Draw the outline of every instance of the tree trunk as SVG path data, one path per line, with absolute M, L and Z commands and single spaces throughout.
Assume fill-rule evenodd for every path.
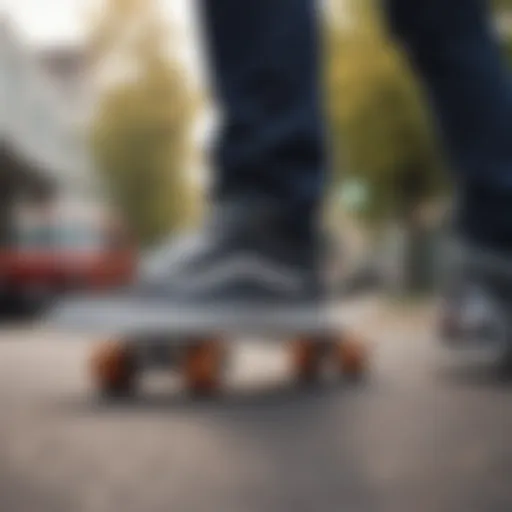
M 404 226 L 404 243 L 403 248 L 404 252 L 403 263 L 404 261 L 403 278 L 403 292 L 407 294 L 413 294 L 426 292 L 430 285 L 430 257 L 428 230 L 424 224 L 417 218 L 413 214 L 406 219 Z

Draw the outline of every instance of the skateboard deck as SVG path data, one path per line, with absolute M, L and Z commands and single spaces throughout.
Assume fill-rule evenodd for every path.
M 172 306 L 159 301 L 132 299 L 113 300 L 106 298 L 90 299 L 74 298 L 54 308 L 47 317 L 47 322 L 60 329 L 77 331 L 98 335 L 121 335 L 136 336 L 173 335 L 180 337 L 206 335 L 214 333 L 227 334 L 231 336 L 244 335 L 273 336 L 303 334 L 320 334 L 360 324 L 370 318 L 376 305 L 370 300 L 346 300 L 341 307 L 326 303 L 292 305 L 262 304 L 248 309 L 235 303 L 221 306 L 189 307 L 181 305 Z
M 92 346 L 89 367 L 91 377 L 101 395 L 111 398 L 131 396 L 136 391 L 141 373 L 156 366 L 166 366 L 182 375 L 184 388 L 194 394 L 213 394 L 221 389 L 225 364 L 231 345 L 253 336 L 272 343 L 286 342 L 290 358 L 290 366 L 296 381 L 302 384 L 317 382 L 327 361 L 334 365 L 340 375 L 357 380 L 365 374 L 368 361 L 366 344 L 350 333 L 351 327 L 366 322 L 376 306 L 373 301 L 349 300 L 337 308 L 327 304 L 292 306 L 263 305 L 248 310 L 234 304 L 230 307 L 214 308 L 169 307 L 157 302 L 101 299 L 92 301 L 76 298 L 56 307 L 51 313 L 49 320 L 52 326 L 91 334 Z

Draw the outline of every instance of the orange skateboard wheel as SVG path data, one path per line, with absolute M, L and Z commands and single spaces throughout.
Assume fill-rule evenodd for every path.
M 184 383 L 186 389 L 196 395 L 206 396 L 215 394 L 220 388 L 222 380 L 222 375 L 224 356 L 224 350 L 221 342 L 211 341 L 201 341 L 186 348 L 184 357 L 183 368 Z
M 291 355 L 292 369 L 297 380 L 301 383 L 308 383 L 315 382 L 320 376 L 322 353 L 320 344 L 313 340 L 305 338 L 296 340 L 291 344 Z
M 342 374 L 347 377 L 353 379 L 358 379 L 364 376 L 367 370 L 368 362 L 368 353 L 364 343 L 354 337 L 346 335 L 345 336 L 340 343 L 339 341 L 336 352 L 339 368 Z
M 136 367 L 134 357 L 126 343 L 110 341 L 98 345 L 93 351 L 90 360 L 90 371 L 93 378 L 102 393 L 107 396 L 117 396 L 128 395 L 133 391 L 136 377 Z

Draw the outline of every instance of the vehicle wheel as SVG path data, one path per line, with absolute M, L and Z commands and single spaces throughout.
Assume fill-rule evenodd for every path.
M 308 385 L 317 382 L 320 377 L 324 348 L 322 343 L 312 339 L 303 338 L 293 341 L 290 348 L 292 370 L 295 378 L 298 383 Z
M 344 335 L 341 341 L 337 343 L 335 350 L 335 359 L 337 362 L 340 373 L 347 379 L 356 381 L 360 380 L 366 375 L 368 368 L 368 353 L 364 343 L 360 340 Z
M 185 389 L 196 396 L 211 396 L 217 393 L 221 389 L 225 357 L 225 349 L 223 343 L 216 341 L 200 341 L 185 348 L 183 367 L 182 369 Z
M 94 381 L 101 395 L 106 398 L 123 398 L 132 396 L 135 392 L 138 373 L 135 355 L 128 344 L 124 342 L 107 342 L 99 345 L 93 350 L 90 362 L 90 370 Z

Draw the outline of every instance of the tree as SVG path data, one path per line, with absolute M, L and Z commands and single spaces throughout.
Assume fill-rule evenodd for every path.
M 422 243 L 424 239 L 423 228 L 417 214 L 418 206 L 436 196 L 444 183 L 443 165 L 433 132 L 424 97 L 408 66 L 407 61 L 388 34 L 373 0 L 336 0 L 333 8 L 342 8 L 345 18 L 333 16 L 333 20 L 350 18 L 350 23 L 331 23 L 328 38 L 330 64 L 328 81 L 332 130 L 332 143 L 336 181 L 354 180 L 365 185 L 367 190 L 365 206 L 360 215 L 369 225 L 380 228 L 398 223 L 405 231 L 405 264 L 402 269 L 406 287 L 415 289 L 423 285 L 425 278 Z
M 356 178 L 368 185 L 370 192 L 368 205 L 363 217 L 371 222 L 386 221 L 390 216 L 407 220 L 418 204 L 439 190 L 441 179 L 441 163 L 423 96 L 408 67 L 404 58 L 387 34 L 371 0 L 344 0 L 344 6 L 353 6 L 349 12 L 353 18 L 348 30 L 332 24 L 329 33 L 329 46 L 330 64 L 328 81 L 333 138 L 332 143 L 337 178 Z
M 512 0 L 494 0 L 499 25 L 503 39 L 503 44 L 505 56 L 510 64 L 512 61 Z
M 191 153 L 190 136 L 194 110 L 193 95 L 179 60 L 173 52 L 169 39 L 170 32 L 157 8 L 157 2 L 153 0 L 107 0 L 94 24 L 90 39 L 90 57 L 102 92 L 92 125 L 92 144 L 97 164 L 112 197 L 127 217 L 135 233 L 142 243 L 150 243 L 189 220 L 197 203 L 186 168 Z
M 511 9 L 512 11 L 512 0 L 492 0 L 492 4 L 498 12 L 506 10 L 510 11 Z

